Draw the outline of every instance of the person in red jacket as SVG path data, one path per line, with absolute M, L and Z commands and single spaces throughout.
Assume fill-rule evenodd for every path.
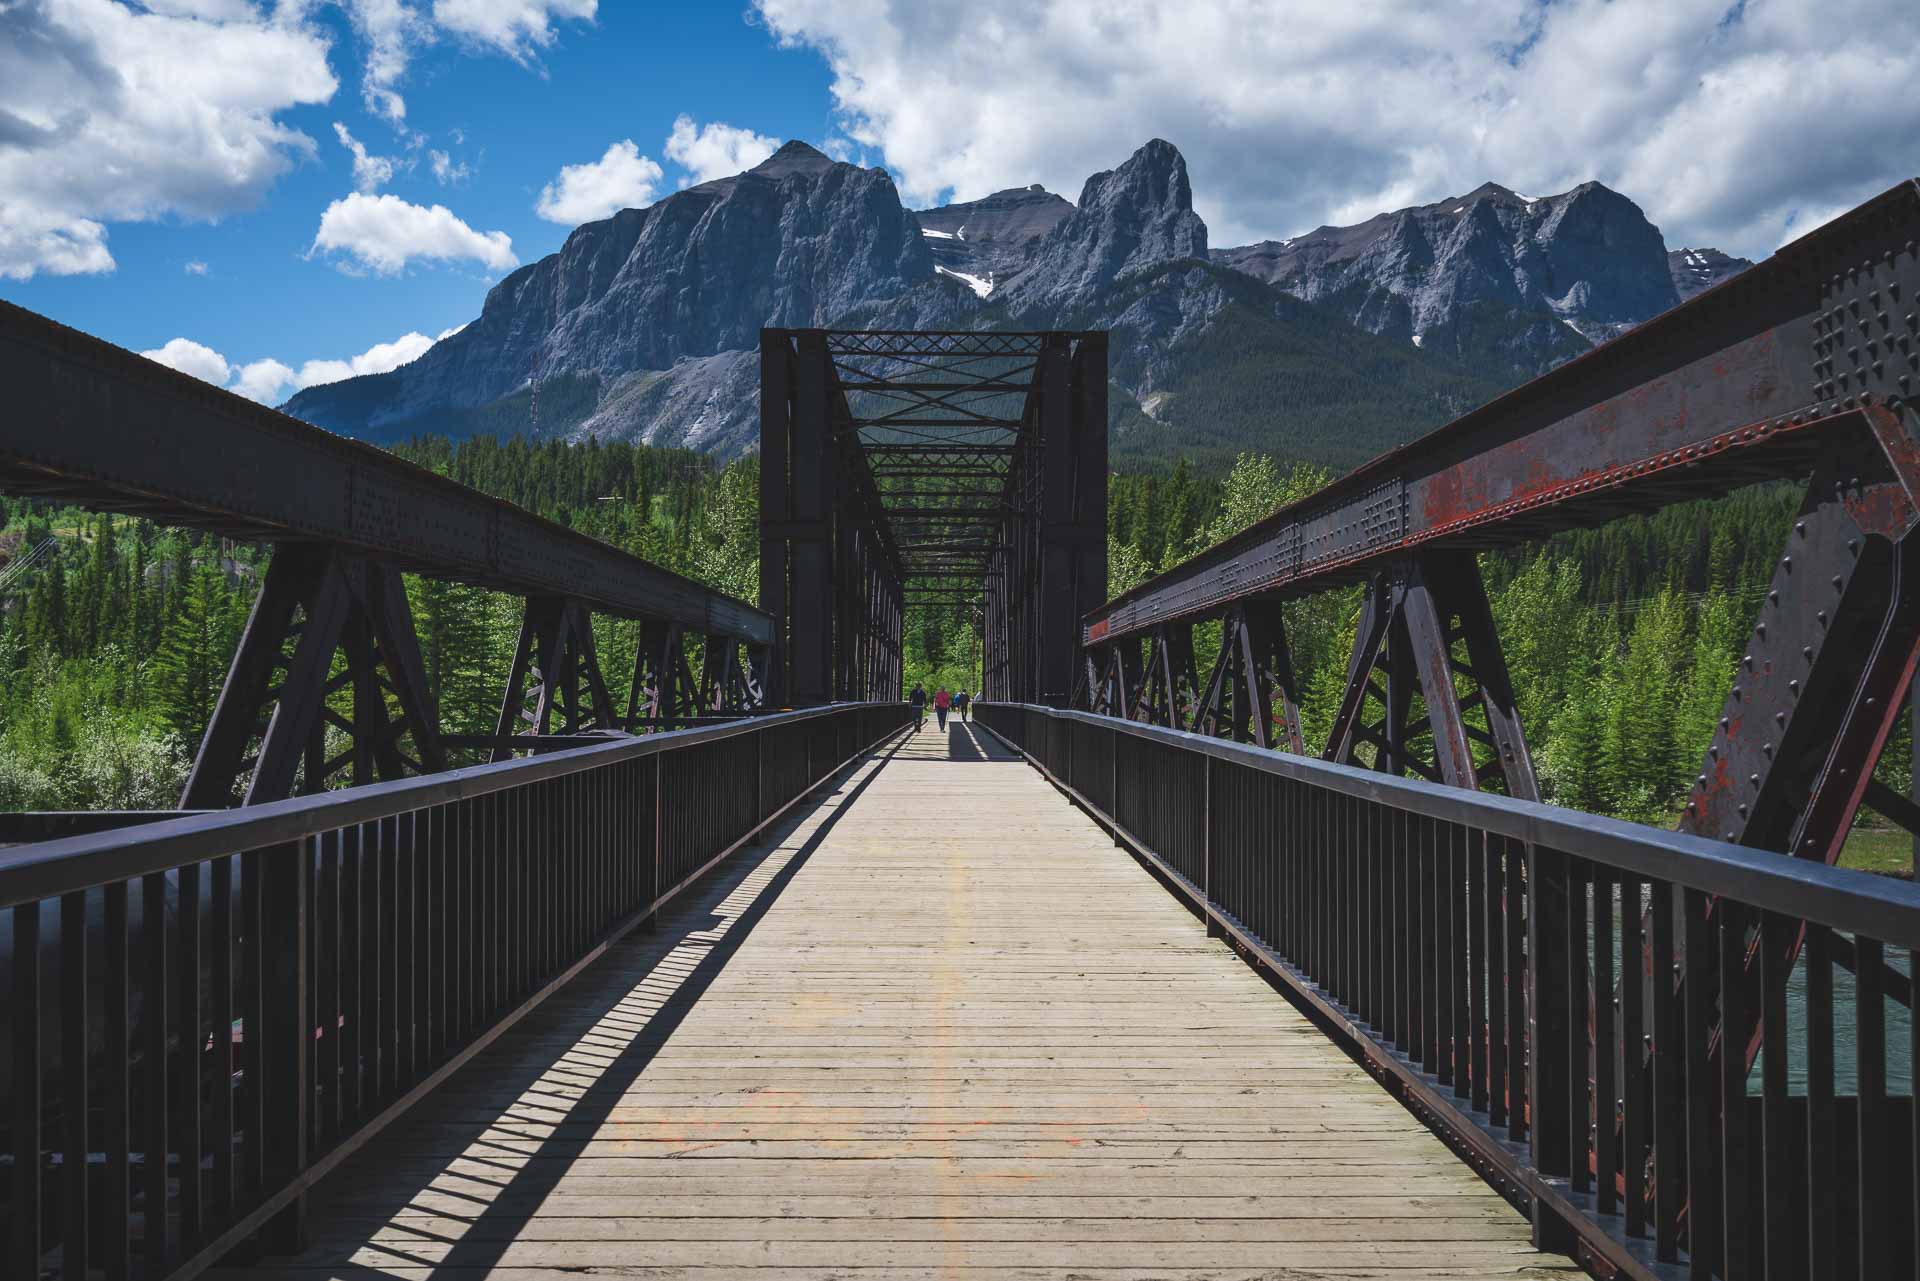
M 951 695 L 942 684 L 934 695 L 934 702 L 939 730 L 944 732 L 946 728 L 948 713 L 952 700 Z

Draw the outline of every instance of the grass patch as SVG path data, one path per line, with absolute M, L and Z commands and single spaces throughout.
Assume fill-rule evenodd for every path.
M 1855 827 L 1849 835 L 1839 860 L 1840 866 L 1908 879 L 1913 875 L 1913 837 L 1903 829 L 1875 827 Z

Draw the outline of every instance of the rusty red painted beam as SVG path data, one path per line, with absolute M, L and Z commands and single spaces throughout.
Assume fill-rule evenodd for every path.
M 1427 545 L 1494 546 L 1537 538 L 1542 529 L 1601 524 L 1621 513 L 1714 494 L 1769 476 L 1803 476 L 1825 433 L 1887 395 L 1920 395 L 1920 328 L 1912 298 L 1881 317 L 1887 346 L 1862 359 L 1856 342 L 1838 362 L 1816 323 L 1828 318 L 1822 290 L 1865 266 L 1920 255 L 1920 182 L 1909 180 L 1778 251 L 1767 261 L 1593 351 L 1356 470 L 1320 492 L 1273 514 L 1236 537 L 1122 595 L 1082 619 L 1084 643 L 1136 634 L 1172 618 L 1208 616 L 1245 597 L 1304 594 L 1355 577 L 1387 559 Z

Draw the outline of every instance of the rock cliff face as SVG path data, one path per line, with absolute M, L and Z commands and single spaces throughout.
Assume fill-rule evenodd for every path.
M 1032 244 L 1021 269 L 995 291 L 995 299 L 1017 316 L 1074 307 L 1126 275 L 1173 260 L 1207 258 L 1207 228 L 1192 208 L 1192 193 L 1184 157 L 1169 143 L 1155 138 L 1139 149 L 1119 168 L 1090 176 L 1072 213 Z
M 1029 187 L 1004 190 L 981 199 L 919 211 L 917 215 L 937 266 L 957 276 L 991 283 L 1002 279 L 1022 267 L 1032 245 L 1074 212 L 1072 203 L 1036 184 Z
M 1215 251 L 1216 260 L 1265 280 L 1302 299 L 1332 304 L 1354 323 L 1377 334 L 1424 342 L 1429 333 L 1455 324 L 1470 312 L 1502 311 L 1518 317 L 1552 315 L 1590 342 L 1603 341 L 1679 302 L 1660 233 L 1632 201 L 1598 183 L 1586 183 L 1558 196 L 1528 197 L 1490 183 L 1463 196 L 1383 214 L 1355 226 L 1321 228 L 1296 238 Z
M 754 170 L 677 193 L 644 210 L 628 210 L 574 230 L 560 251 L 509 275 L 490 292 L 479 319 L 414 362 L 388 374 L 309 389 L 288 402 L 287 411 L 323 426 L 365 434 L 435 412 L 486 405 L 532 380 L 568 375 L 610 382 L 637 370 L 666 370 L 680 360 L 755 347 L 761 326 L 819 326 L 868 302 L 896 297 L 934 275 L 932 253 L 885 171 L 835 162 L 805 144 L 792 142 Z

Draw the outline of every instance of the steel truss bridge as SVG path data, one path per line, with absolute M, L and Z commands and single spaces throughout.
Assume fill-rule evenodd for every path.
M 806 1275 L 859 1266 L 910 1276 L 962 1265 L 1021 1276 L 1300 1273 L 1735 1278 L 1915 1276 L 1920 1264 L 1920 1116 L 1912 1089 L 1920 888 L 1831 866 L 1863 806 L 1920 835 L 1920 802 L 1878 768 L 1912 701 L 1920 612 L 1910 550 L 1920 510 L 1920 186 L 1905 183 L 1652 322 L 1382 458 L 1118 599 L 1105 602 L 1105 335 L 766 330 L 761 341 L 761 598 L 757 609 L 386 455 L 286 418 L 15 308 L 0 306 L 0 489 L 273 543 L 272 561 L 177 811 L 6 816 L 0 867 L 6 1276 L 552 1276 L 592 1268 Z M 1677 832 L 1539 804 L 1530 749 L 1475 555 L 1768 479 L 1807 487 Z M 491 736 L 442 731 L 400 577 L 411 572 L 520 596 L 524 621 Z M 904 626 L 913 607 L 977 608 L 985 664 L 978 724 L 918 732 L 901 695 Z M 1359 587 L 1345 696 L 1323 759 L 1304 754 L 1288 634 L 1290 601 Z M 594 615 L 635 620 L 632 695 L 616 709 L 594 640 Z

